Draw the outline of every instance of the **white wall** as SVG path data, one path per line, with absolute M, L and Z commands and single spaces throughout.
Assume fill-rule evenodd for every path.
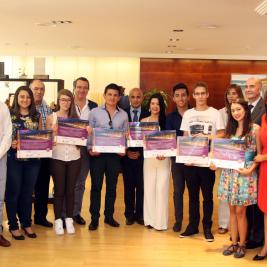
M 51 79 L 63 79 L 65 82 L 65 88 L 72 90 L 72 83 L 74 79 L 82 75 L 90 80 L 90 98 L 96 101 L 100 104 L 102 103 L 102 96 L 105 86 L 110 83 L 116 83 L 125 87 L 126 89 L 126 94 L 132 87 L 138 87 L 140 82 L 140 58 L 109 57 L 46 57 L 46 74 L 48 74 Z M 21 69 L 25 71 L 27 78 L 32 78 L 34 73 L 34 57 L 30 56 L 24 57 L 0 56 L 0 61 L 5 62 L 5 74 L 9 75 L 10 78 L 19 78 L 21 73 Z M 9 93 L 13 93 L 21 84 L 12 82 L 8 83 L 0 82 L 0 100 L 5 101 Z M 48 103 L 56 100 L 56 86 L 46 82 L 46 93 L 45 98 Z

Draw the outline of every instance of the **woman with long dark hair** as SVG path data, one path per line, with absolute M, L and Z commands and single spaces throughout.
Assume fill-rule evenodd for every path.
M 145 158 L 144 161 L 144 224 L 149 228 L 154 228 L 157 230 L 166 230 L 168 226 L 168 210 L 169 188 L 170 166 L 170 159 L 159 156 L 156 158 Z M 151 96 L 149 100 L 148 105 L 150 113 L 150 116 L 141 120 L 147 122 L 159 122 L 160 128 L 161 130 L 165 130 L 165 121 L 166 123 L 165 109 L 166 109 L 162 95 L 160 93 L 156 93 Z
M 239 99 L 244 99 L 244 98 L 241 87 L 239 85 L 235 84 L 230 84 L 225 93 L 225 107 L 219 110 L 221 114 L 223 121 L 225 127 L 226 127 L 230 111 L 230 107 L 231 103 L 236 102 L 238 98 Z M 218 205 L 218 231 L 220 234 L 224 234 L 228 232 L 229 223 L 230 217 L 230 213 L 228 204 L 220 201 Z
M 259 134 L 262 146 L 262 152 L 256 156 L 254 160 L 259 163 L 260 163 L 259 182 L 258 187 L 258 205 L 260 209 L 264 214 L 264 245 L 259 254 L 258 254 L 252 259 L 255 260 L 263 260 L 267 255 L 267 95 L 266 93 L 265 100 L 265 104 L 266 112 L 262 117 L 261 127 L 260 132 Z
M 54 143 L 51 164 L 51 173 L 53 177 L 54 185 L 54 199 L 55 227 L 55 233 L 58 235 L 64 235 L 62 216 L 64 200 L 66 205 L 66 216 L 65 221 L 67 233 L 74 234 L 75 230 L 73 223 L 74 191 L 76 182 L 80 169 L 81 162 L 80 155 L 80 148 L 75 145 Z M 75 107 L 73 95 L 69 90 L 63 89 L 59 91 L 57 101 L 58 111 L 53 113 L 47 117 L 47 129 L 52 129 L 55 133 L 57 130 L 57 122 L 58 118 L 78 118 Z
M 9 230 L 15 240 L 23 240 L 26 238 L 20 233 L 17 217 L 18 216 L 21 228 L 29 238 L 36 238 L 36 234 L 32 230 L 31 225 L 32 195 L 40 167 L 40 159 L 22 159 L 24 160 L 17 159 L 17 136 L 18 130 L 34 130 L 41 129 L 41 121 L 40 116 L 35 107 L 32 91 L 27 86 L 20 86 L 15 93 L 13 105 L 10 111 L 12 123 L 12 144 L 7 154 L 7 173 L 6 196 L 6 206 L 9 226 Z
M 245 149 L 245 164 L 244 168 L 238 170 L 228 169 L 223 169 L 220 178 L 218 189 L 218 197 L 220 200 L 229 204 L 230 212 L 230 225 L 232 244 L 227 249 L 223 251 L 223 255 L 227 256 L 233 254 L 235 258 L 240 258 L 245 256 L 245 244 L 247 232 L 247 223 L 246 210 L 247 206 L 252 205 L 257 203 L 257 163 L 254 162 L 254 157 L 260 152 L 259 131 L 259 126 L 251 122 L 250 109 L 249 111 L 248 103 L 242 99 L 239 99 L 230 105 L 230 110 L 228 123 L 226 129 L 226 138 L 245 140 L 244 151 Z M 238 244 L 238 236 L 240 240 Z

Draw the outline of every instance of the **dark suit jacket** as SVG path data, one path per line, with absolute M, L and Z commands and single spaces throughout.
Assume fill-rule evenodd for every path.
M 96 102 L 95 104 L 95 102 L 88 99 L 88 106 L 90 110 L 91 110 L 96 107 L 98 106 Z
M 139 117 L 139 121 L 140 121 L 144 118 L 149 116 L 150 114 L 147 109 L 146 109 L 142 107 L 141 109 L 141 113 Z M 132 122 L 132 120 L 130 112 L 130 108 L 129 108 L 125 110 L 127 113 L 129 122 Z M 135 151 L 140 151 L 142 154 L 143 150 L 142 148 L 129 148 L 126 150 Z
M 266 110 L 264 102 L 262 98 L 261 97 L 257 104 L 254 108 L 252 113 L 251 114 L 252 121 L 256 124 L 261 125 L 261 119 L 262 115 L 266 112 Z

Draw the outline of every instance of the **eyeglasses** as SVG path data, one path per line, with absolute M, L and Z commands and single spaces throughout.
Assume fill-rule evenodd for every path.
M 65 102 L 63 103 L 71 102 L 71 99 L 59 99 L 60 102 Z
M 111 130 L 112 128 L 113 130 L 113 125 L 111 119 L 108 124 L 109 124 Z

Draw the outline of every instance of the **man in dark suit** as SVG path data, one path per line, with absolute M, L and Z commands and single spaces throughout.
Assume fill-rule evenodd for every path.
M 126 154 L 122 161 L 122 166 L 124 185 L 125 216 L 127 225 L 132 225 L 135 221 L 142 225 L 144 224 L 143 217 L 143 199 L 144 195 L 143 174 L 143 148 L 128 148 Z M 141 89 L 137 88 L 133 88 L 129 94 L 130 107 L 126 111 L 130 122 L 139 121 L 143 118 L 149 116 L 149 112 L 145 109 L 140 106 L 143 100 L 143 94 Z
M 264 237 L 264 218 L 263 214 L 258 207 L 256 203 L 255 205 L 247 206 L 248 231 L 248 234 L 246 246 L 247 249 L 252 249 L 263 245 Z M 264 102 L 261 96 L 262 85 L 260 80 L 252 77 L 247 80 L 245 90 L 245 95 L 248 101 L 251 113 L 251 117 L 253 122 L 259 125 L 261 124 L 261 116 L 266 112 Z

